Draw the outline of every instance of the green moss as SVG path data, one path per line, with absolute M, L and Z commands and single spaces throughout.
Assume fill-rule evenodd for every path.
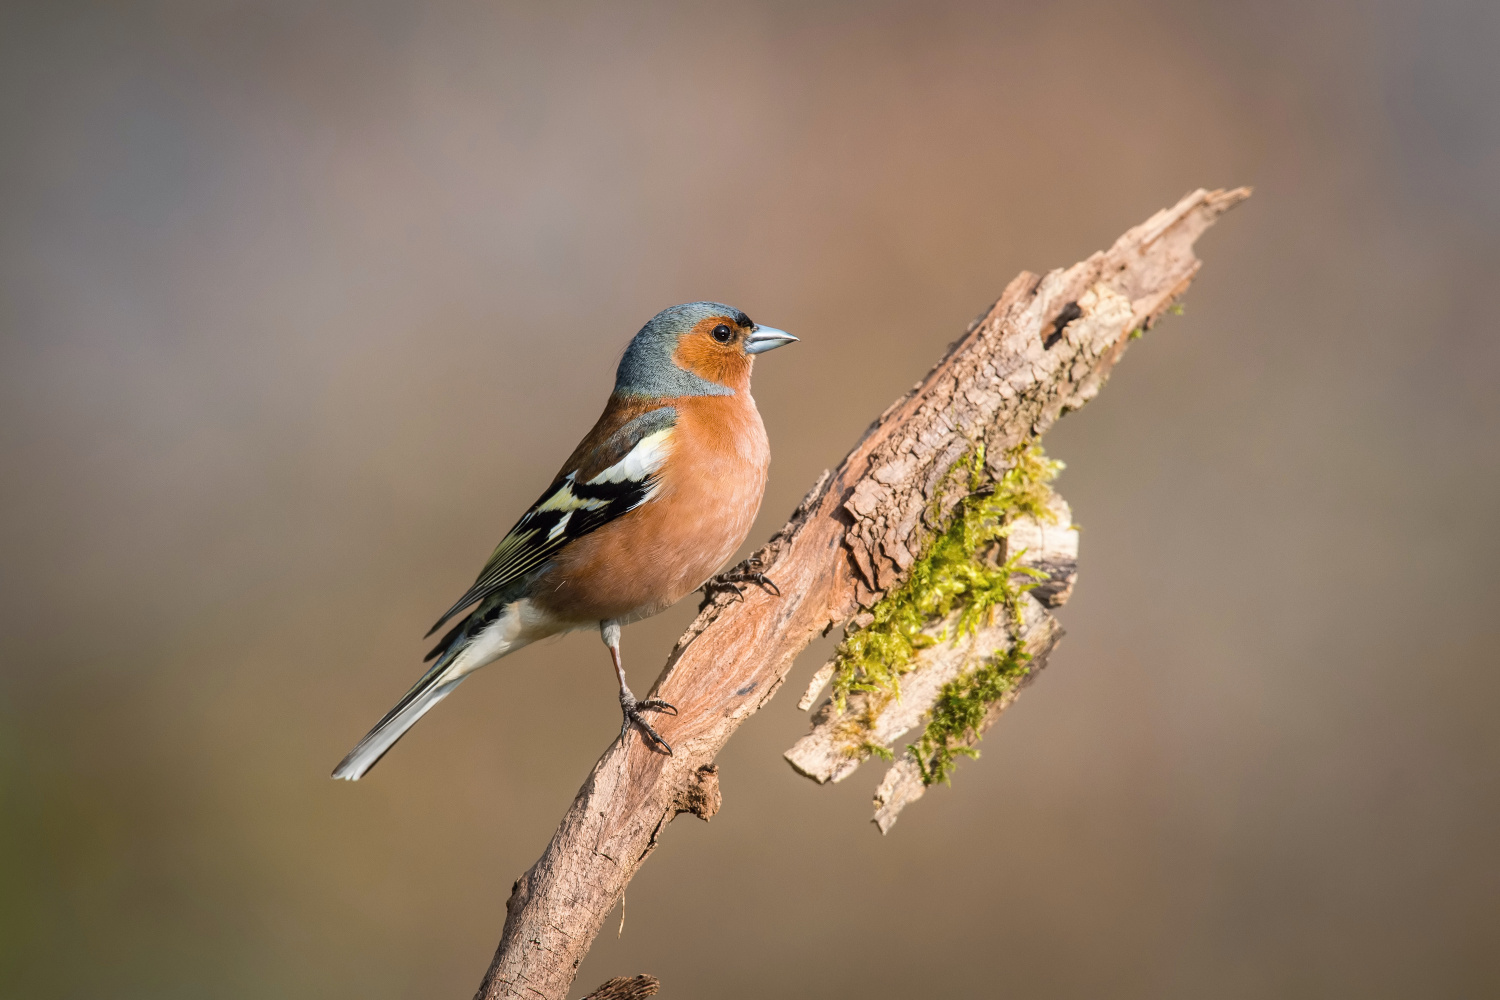
M 963 674 L 944 686 L 931 711 L 929 721 L 921 738 L 907 747 L 918 765 L 924 785 L 931 785 L 939 781 L 949 783 L 958 756 L 978 757 L 978 750 L 961 744 L 972 735 L 976 737 L 989 708 L 1029 674 L 1031 656 L 1024 651 L 1024 644 L 1018 640 L 1011 651 L 997 650 L 989 661 Z
M 923 629 L 958 610 L 953 641 L 992 621 L 997 610 L 1005 610 L 1019 625 L 1018 597 L 1036 583 L 1016 583 L 1016 575 L 1040 579 L 1046 575 L 1018 564 L 1020 552 L 998 565 L 989 556 L 995 543 L 1006 535 L 1017 516 L 1051 521 L 1049 484 L 1063 464 L 1049 460 L 1035 442 L 1026 442 L 1008 453 L 1007 471 L 996 482 L 987 479 L 982 445 L 978 445 L 951 468 L 938 487 L 928 519 L 937 520 L 944 494 L 960 483 L 967 489 L 944 525 L 912 566 L 908 578 L 871 608 L 872 622 L 846 636 L 837 651 L 832 688 L 837 709 L 844 712 L 851 692 L 868 692 L 870 696 L 860 717 L 848 720 L 851 752 L 864 757 L 873 751 L 866 734 L 881 710 L 900 693 L 900 676 L 910 671 L 916 651 L 942 640 L 923 633 Z

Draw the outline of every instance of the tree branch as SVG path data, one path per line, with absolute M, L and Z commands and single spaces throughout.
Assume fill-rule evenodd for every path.
M 1042 277 L 1023 272 L 914 389 L 884 412 L 833 474 L 823 473 L 784 527 L 751 559 L 780 586 L 781 597 L 750 586 L 741 598 L 721 593 L 708 602 L 677 644 L 652 692 L 677 706 L 678 716 L 659 718 L 658 729 L 677 751 L 674 757 L 656 753 L 634 737 L 612 743 L 585 782 L 541 858 L 513 886 L 501 943 L 477 996 L 563 999 L 596 933 L 669 822 L 684 811 L 710 819 L 720 802 L 715 757 L 736 729 L 776 693 L 799 653 L 816 637 L 848 621 L 898 584 L 959 497 L 944 497 L 943 481 L 954 464 L 983 444 L 988 474 L 998 479 L 1013 448 L 1040 435 L 1061 415 L 1095 396 L 1136 330 L 1146 328 L 1185 291 L 1200 266 L 1192 244 L 1221 214 L 1250 194 L 1243 189 L 1195 192 L 1123 235 L 1112 248 Z

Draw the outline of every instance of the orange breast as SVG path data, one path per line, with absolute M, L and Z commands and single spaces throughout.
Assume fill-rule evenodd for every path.
M 762 422 L 747 388 L 731 396 L 684 397 L 662 401 L 676 408 L 680 418 L 672 436 L 673 452 L 660 473 L 662 486 L 654 499 L 562 549 L 533 589 L 533 600 L 550 613 L 581 624 L 610 619 L 638 620 L 661 611 L 698 588 L 730 558 L 747 536 L 763 496 L 769 462 L 769 447 Z

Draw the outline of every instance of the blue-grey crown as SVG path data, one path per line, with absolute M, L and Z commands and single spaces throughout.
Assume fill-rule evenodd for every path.
M 615 386 L 615 393 L 660 397 L 719 395 L 734 395 L 733 389 L 703 378 L 676 365 L 672 359 L 681 335 L 692 330 L 696 324 L 711 316 L 733 317 L 742 325 L 749 325 L 749 320 L 739 310 L 721 303 L 701 301 L 672 306 L 655 315 L 633 338 L 619 364 Z

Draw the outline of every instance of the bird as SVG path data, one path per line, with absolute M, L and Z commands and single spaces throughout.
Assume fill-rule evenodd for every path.
M 753 323 L 744 312 L 718 302 L 702 301 L 672 306 L 659 312 L 632 337 L 619 362 L 614 387 L 599 418 L 544 491 L 500 541 L 472 584 L 427 633 L 429 637 L 464 612 L 425 658 L 432 665 L 333 771 L 334 779 L 359 780 L 421 718 L 474 671 L 535 641 L 579 629 L 597 627 L 614 666 L 622 715 L 621 740 L 634 725 L 651 748 L 669 755 L 673 749 L 648 722 L 643 712 L 677 713 L 675 707 L 659 699 L 637 700 L 627 683 L 620 652 L 620 627 L 661 612 L 708 582 L 744 541 L 760 508 L 771 456 L 766 432 L 749 387 L 755 356 L 799 340 L 785 331 Z M 743 578 L 773 589 L 774 583 L 757 572 Z

